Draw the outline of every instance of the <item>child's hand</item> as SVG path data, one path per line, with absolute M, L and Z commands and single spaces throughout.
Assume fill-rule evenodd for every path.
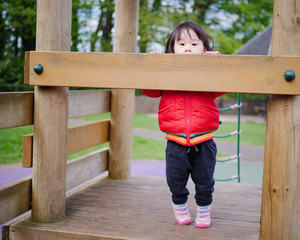
M 150 53 L 160 54 L 162 52 L 158 51 L 151 51 Z
M 203 53 L 206 55 L 220 55 L 220 52 L 218 51 L 207 51 Z

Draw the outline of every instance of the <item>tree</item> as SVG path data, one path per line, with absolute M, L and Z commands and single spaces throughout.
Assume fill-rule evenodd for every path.
M 140 8 L 139 32 L 141 48 L 141 52 L 146 52 L 150 49 L 145 49 L 145 46 L 151 46 L 151 42 L 155 41 L 163 45 L 169 32 L 178 24 L 183 21 L 193 21 L 201 25 L 212 35 L 215 40 L 215 47 L 223 53 L 229 54 L 232 53 L 240 47 L 251 38 L 268 26 L 272 17 L 272 0 L 183 0 L 178 0 L 152 1 L 153 5 L 149 4 L 147 0 L 142 0 Z M 152 16 L 149 14 L 154 8 L 154 3 L 159 5 L 159 16 Z
M 80 26 L 78 13 L 78 9 L 80 9 L 81 5 L 80 0 L 73 0 L 72 3 L 72 20 L 71 37 L 71 51 L 78 51 L 78 45 L 82 42 L 79 38 L 80 34 L 79 33 Z
M 163 51 L 166 40 L 171 30 L 180 22 L 190 20 L 200 24 L 215 38 L 215 48 L 224 54 L 231 54 L 257 33 L 269 25 L 272 15 L 272 0 L 140 0 L 140 7 L 138 41 L 139 52 L 148 52 L 159 47 Z M 32 89 L 32 87 L 23 85 L 24 51 L 35 50 L 36 4 L 36 0 L 1 0 L 0 5 L 0 76 L 0 91 L 11 91 Z M 101 51 L 108 52 L 112 51 L 112 45 L 114 17 L 114 0 L 73 0 L 72 11 L 72 36 L 71 51 Z
M 223 14 L 221 15 L 213 15 L 207 19 L 207 23 L 216 27 L 223 30 L 222 31 L 226 34 L 232 37 L 232 38 L 240 40 L 243 44 L 249 40 L 259 32 L 270 25 L 272 17 L 273 11 L 273 1 L 269 0 L 219 0 L 210 7 L 211 11 Z M 224 27 L 224 22 L 227 21 L 231 23 L 226 27 Z
M 96 43 L 100 38 L 101 47 L 101 51 L 106 52 L 111 52 L 112 50 L 112 29 L 114 25 L 113 18 L 114 9 L 114 5 L 115 5 L 113 0 L 107 0 L 105 1 L 100 1 L 100 15 L 96 31 L 92 33 L 91 38 L 91 50 L 92 52 L 96 51 Z M 100 31 L 102 33 L 101 39 L 99 36 Z
M 36 0 L 16 0 L 14 1 L 10 0 L 8 1 L 2 1 L 0 4 L 1 13 L 0 22 L 1 35 L 0 40 L 0 48 L 1 52 L 0 59 L 0 91 L 16 91 L 25 89 L 33 89 L 25 86 L 20 89 L 19 86 L 23 81 L 24 55 L 25 51 L 31 50 L 35 50 L 35 30 L 36 8 Z

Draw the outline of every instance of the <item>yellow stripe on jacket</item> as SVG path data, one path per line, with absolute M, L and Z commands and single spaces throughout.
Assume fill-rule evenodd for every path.
M 208 133 L 190 138 L 190 144 L 188 144 L 187 139 L 184 137 L 168 133 L 166 133 L 166 139 L 169 140 L 176 142 L 182 145 L 188 146 L 189 145 L 191 146 L 196 145 L 200 143 L 214 138 L 214 136 L 213 132 L 209 132 L 211 133 Z

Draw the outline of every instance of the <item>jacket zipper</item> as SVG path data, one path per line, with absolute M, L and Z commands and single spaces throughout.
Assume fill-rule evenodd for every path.
M 190 143 L 190 98 L 188 93 L 185 93 L 186 105 L 186 112 L 185 110 L 186 118 L 186 124 L 187 144 L 189 147 Z

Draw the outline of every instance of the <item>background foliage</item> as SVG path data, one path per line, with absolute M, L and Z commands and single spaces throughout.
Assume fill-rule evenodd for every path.
M 199 23 L 215 38 L 215 49 L 224 54 L 229 54 L 233 53 L 259 32 L 271 24 L 273 1 L 269 0 L 140 0 L 138 47 L 138 52 L 148 52 L 152 50 L 164 51 L 164 45 L 170 31 L 180 22 L 189 20 Z M 35 50 L 36 4 L 36 0 L 1 0 L 0 5 L 0 87 L 0 91 L 15 91 L 32 90 L 32 87 L 23 85 L 24 51 Z M 114 5 L 114 0 L 73 0 L 72 14 L 72 38 L 71 51 L 111 52 L 113 47 Z

